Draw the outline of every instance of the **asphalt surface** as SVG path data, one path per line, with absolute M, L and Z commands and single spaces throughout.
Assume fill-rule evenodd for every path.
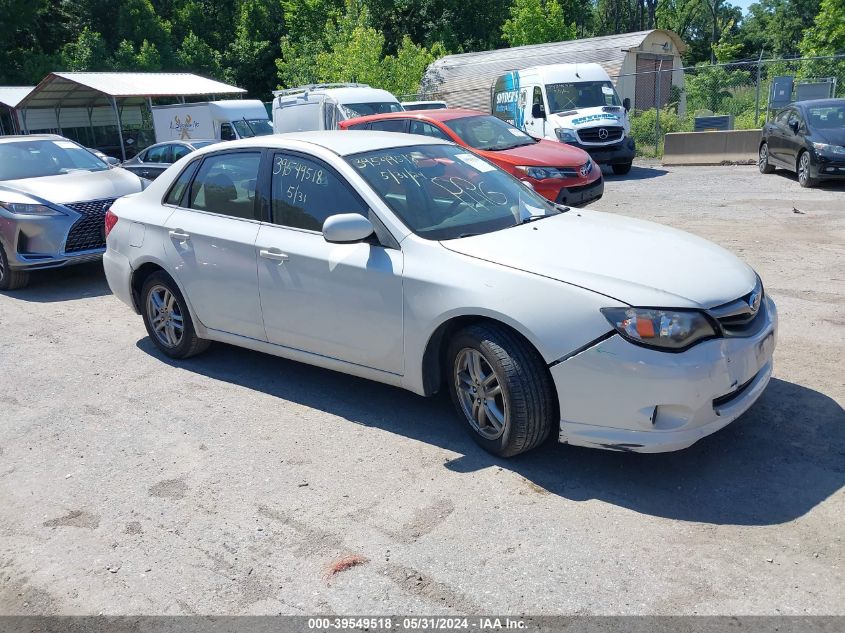
M 446 398 L 424 399 L 400 390 L 225 345 L 189 361 L 172 363 L 154 349 L 139 318 L 110 294 L 99 264 L 35 275 L 30 288 L 0 296 L 0 614 L 284 614 L 413 613 L 600 614 L 845 614 L 843 563 L 845 456 L 845 185 L 803 191 L 788 175 L 761 176 L 753 167 L 666 168 L 640 164 L 626 177 L 608 176 L 605 197 L 592 207 L 681 227 L 730 248 L 758 269 L 779 307 L 781 323 L 774 378 L 759 402 L 736 423 L 682 452 L 660 455 L 620 454 L 549 444 L 530 454 L 504 461 L 480 451 L 466 434 Z

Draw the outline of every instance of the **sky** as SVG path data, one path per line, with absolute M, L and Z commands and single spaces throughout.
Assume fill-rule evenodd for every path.
M 750 4 L 751 4 L 757 0 L 731 0 L 731 4 L 741 7 L 743 10 L 743 12 L 746 12 Z

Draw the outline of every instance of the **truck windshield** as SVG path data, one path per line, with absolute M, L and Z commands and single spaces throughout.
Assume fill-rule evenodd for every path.
M 339 104 L 339 108 L 347 118 L 355 118 L 361 116 L 394 112 L 399 112 L 404 110 L 402 106 L 397 102 L 372 102 L 368 103 L 353 103 Z
M 347 162 L 359 173 L 411 231 L 424 238 L 432 240 L 456 239 L 500 230 L 556 215 L 565 210 L 542 197 L 508 174 L 464 148 L 449 144 L 407 146 L 357 153 L 346 157 Z
M 479 115 L 448 120 L 443 122 L 466 143 L 476 149 L 488 151 L 501 151 L 536 143 L 532 137 L 513 126 L 491 115 Z
M 248 138 L 256 136 L 260 136 L 273 134 L 273 128 L 269 121 L 265 119 L 242 119 L 233 121 L 233 125 L 237 131 L 240 138 Z
M 56 140 L 28 140 L 0 143 L 0 181 L 52 176 L 84 171 L 104 171 L 110 168 L 108 164 L 86 149 L 68 140 L 58 139 Z
M 557 113 L 569 110 L 575 110 L 584 108 L 621 105 L 618 95 L 610 81 L 594 81 L 590 82 L 557 83 L 546 85 L 546 90 L 550 112 Z

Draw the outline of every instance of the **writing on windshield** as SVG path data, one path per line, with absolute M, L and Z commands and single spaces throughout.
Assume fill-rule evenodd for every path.
M 502 229 L 521 223 L 530 217 L 544 217 L 558 212 L 555 207 L 514 179 L 489 163 L 461 148 L 445 145 L 407 147 L 357 154 L 347 159 L 411 230 L 428 239 L 448 239 Z

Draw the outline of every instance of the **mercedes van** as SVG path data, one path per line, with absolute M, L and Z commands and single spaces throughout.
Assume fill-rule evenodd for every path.
M 610 165 L 616 175 L 629 173 L 635 153 L 635 141 L 630 135 L 630 124 L 627 113 L 630 108 L 630 100 L 621 101 L 608 75 L 598 63 L 584 64 L 560 64 L 536 66 L 521 70 L 510 71 L 498 77 L 492 86 L 491 103 L 492 114 L 533 136 L 571 144 L 588 152 L 596 163 Z

